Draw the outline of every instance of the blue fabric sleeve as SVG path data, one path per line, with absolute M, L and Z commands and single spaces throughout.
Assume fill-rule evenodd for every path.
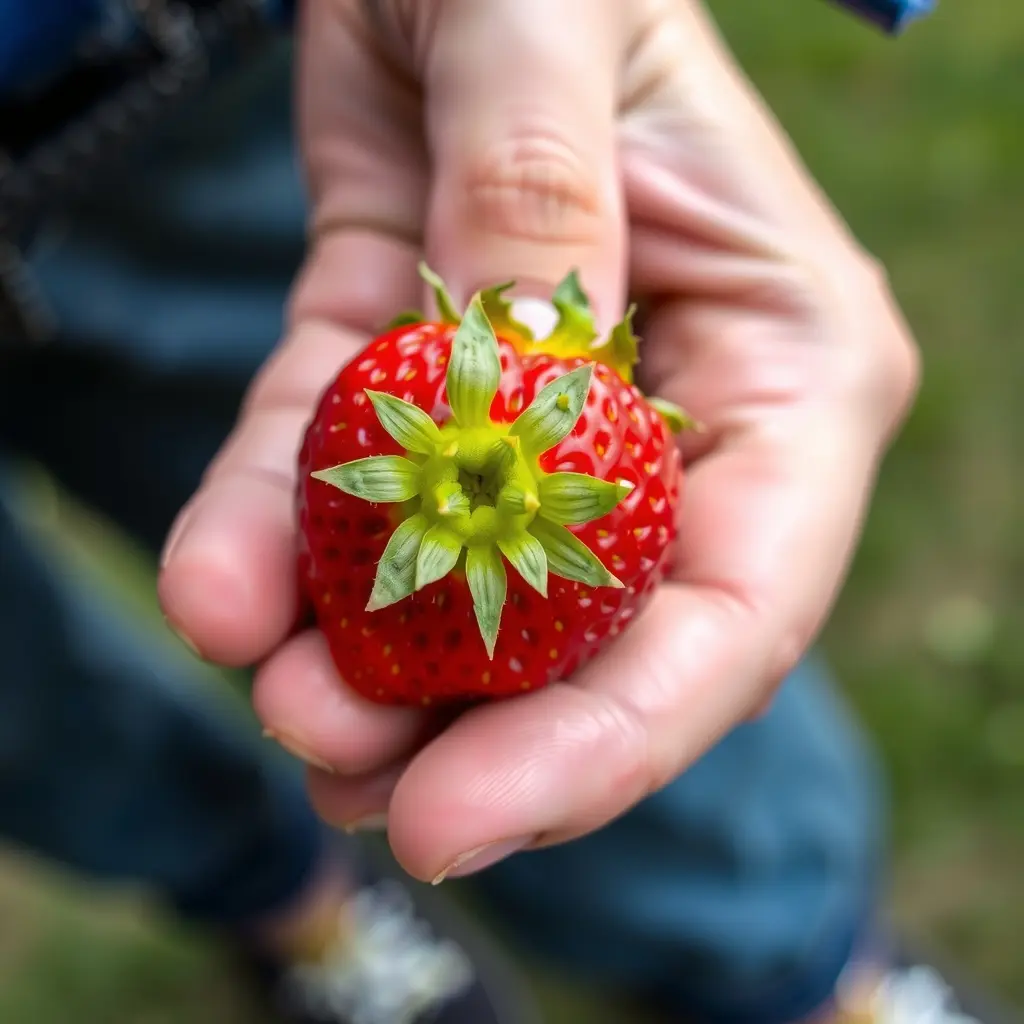
M 100 16 L 100 0 L 0 0 L 0 93 L 47 77 L 68 65 L 83 34 L 97 22 Z
M 880 26 L 887 31 L 895 33 L 906 27 L 910 22 L 931 13 L 935 7 L 938 0 L 832 0 Z M 269 13 L 273 20 L 289 25 L 294 17 L 295 8 L 299 0 L 267 0 Z
M 292 25 L 299 0 L 264 0 L 268 18 L 274 23 L 288 28 Z
M 73 63 L 75 51 L 85 35 L 99 23 L 108 0 L 0 0 L 0 95 L 56 73 Z M 937 0 L 831 0 L 894 33 L 898 32 L 913 20 L 932 12 Z M 268 20 L 285 28 L 291 26 L 298 0 L 263 0 Z
M 842 6 L 849 9 L 891 33 L 897 33 L 909 25 L 912 21 L 930 14 L 935 8 L 937 0 L 832 0 Z
M 935 7 L 938 0 L 832 0 L 840 5 L 883 27 L 886 31 L 897 32 L 909 25 L 912 21 L 931 13 Z M 300 0 L 267 0 L 268 9 L 273 20 L 290 25 L 294 16 L 295 8 Z

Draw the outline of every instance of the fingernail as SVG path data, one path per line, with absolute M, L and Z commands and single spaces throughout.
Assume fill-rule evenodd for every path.
M 199 660 L 205 660 L 201 652 L 195 643 L 188 635 L 165 616 L 165 623 L 170 632 Z
M 164 568 L 168 563 L 174 551 L 178 546 L 192 519 L 193 507 L 190 503 L 183 508 L 172 526 L 164 545 L 160 560 L 160 567 Z
M 432 880 L 432 885 L 438 885 L 446 879 L 462 877 L 490 866 L 521 850 L 532 842 L 534 836 L 493 842 L 475 848 L 459 856 Z
M 365 815 L 343 825 L 344 832 L 351 835 L 360 832 L 382 832 L 387 830 L 388 820 L 387 812 L 378 812 Z
M 513 318 L 530 329 L 536 339 L 544 339 L 550 335 L 559 319 L 559 313 L 550 302 L 543 299 L 527 296 L 514 298 L 511 305 L 511 314 Z
M 335 770 L 329 763 L 307 751 L 302 744 L 297 741 L 291 736 L 268 729 L 263 729 L 263 736 L 268 739 L 274 740 L 283 748 L 301 761 L 328 773 L 335 774 Z

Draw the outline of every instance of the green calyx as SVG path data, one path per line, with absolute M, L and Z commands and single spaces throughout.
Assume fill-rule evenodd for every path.
M 475 295 L 455 333 L 445 381 L 452 418 L 440 425 L 421 409 L 390 394 L 366 390 L 381 425 L 405 450 L 405 455 L 371 456 L 312 473 L 313 477 L 370 502 L 399 504 L 403 517 L 380 559 L 367 609 L 372 611 L 394 604 L 454 571 L 465 572 L 480 629 L 489 657 L 493 657 L 507 586 L 504 558 L 539 594 L 546 596 L 550 573 L 591 586 L 623 587 L 591 550 L 565 527 L 599 519 L 618 505 L 632 490 L 630 483 L 606 481 L 580 473 L 542 471 L 538 458 L 569 435 L 581 415 L 590 388 L 593 366 L 584 365 L 550 382 L 512 423 L 496 422 L 489 415 L 501 378 L 500 352 L 488 308 L 500 319 L 500 291 Z
M 480 291 L 480 301 L 492 329 L 521 348 L 529 346 L 535 339 L 529 327 L 517 321 L 512 314 L 512 305 L 505 294 L 516 285 L 514 280 Z M 420 262 L 418 269 L 421 277 L 433 292 L 439 322 L 458 326 L 463 321 L 444 282 L 426 263 Z M 386 326 L 390 329 L 425 322 L 428 318 L 420 311 L 413 310 L 401 313 Z
M 705 432 L 705 426 L 687 413 L 679 406 L 657 396 L 651 396 L 646 399 L 648 403 L 662 418 L 673 434 L 689 431 L 700 433 Z
M 480 292 L 479 300 L 491 329 L 517 348 L 520 353 L 543 352 L 563 359 L 582 358 L 607 365 L 627 384 L 633 384 L 635 366 L 639 358 L 638 342 L 632 324 L 636 309 L 635 305 L 630 306 L 624 317 L 602 341 L 599 337 L 590 301 L 580 282 L 577 271 L 572 270 L 553 292 L 551 302 L 558 314 L 558 319 L 550 334 L 542 339 L 535 338 L 529 327 L 515 320 L 507 294 L 516 282 L 507 282 Z M 443 280 L 422 262 L 419 266 L 420 275 L 433 291 L 439 322 L 459 326 L 463 320 Z M 660 414 L 671 432 L 678 433 L 684 430 L 699 430 L 700 426 L 679 407 L 661 398 L 648 398 L 649 402 Z M 428 318 L 421 312 L 413 310 L 400 314 L 388 324 L 388 330 L 425 322 Z

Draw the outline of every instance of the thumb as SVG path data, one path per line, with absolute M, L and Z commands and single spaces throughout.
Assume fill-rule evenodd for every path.
M 623 5 L 609 0 L 446 0 L 441 8 L 424 70 L 427 131 L 434 171 L 426 234 L 426 258 L 449 284 L 460 306 L 478 289 L 512 279 L 517 281 L 515 315 L 542 336 L 554 325 L 543 302 L 569 270 L 576 268 L 592 300 L 599 325 L 606 330 L 619 318 L 625 301 L 626 229 L 616 146 L 617 86 L 624 53 Z

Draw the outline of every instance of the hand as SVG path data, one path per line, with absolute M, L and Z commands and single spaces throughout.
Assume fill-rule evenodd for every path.
M 918 357 L 875 264 L 862 252 L 814 185 L 693 0 L 521 0 L 358 3 L 306 4 L 300 55 L 300 130 L 313 201 L 312 251 L 294 294 L 288 336 L 255 383 L 237 426 L 169 539 L 159 591 L 169 618 L 208 659 L 229 664 L 262 663 L 254 691 L 258 714 L 281 741 L 311 762 L 310 792 L 326 819 L 345 824 L 387 809 L 390 844 L 410 874 L 423 878 L 478 869 L 519 847 L 556 843 L 598 828 L 673 779 L 733 726 L 758 712 L 812 641 L 843 578 L 882 453 L 915 392 Z M 577 266 L 605 324 L 620 315 L 627 292 L 645 300 L 642 384 L 691 411 L 708 429 L 684 440 L 688 472 L 676 573 L 628 632 L 569 683 L 443 721 L 416 710 L 379 708 L 357 698 L 338 678 L 316 631 L 292 635 L 296 619 L 293 500 L 295 451 L 319 392 L 374 328 L 423 297 L 414 266 L 423 253 L 463 301 L 479 286 L 513 277 L 546 294 L 571 266 Z

